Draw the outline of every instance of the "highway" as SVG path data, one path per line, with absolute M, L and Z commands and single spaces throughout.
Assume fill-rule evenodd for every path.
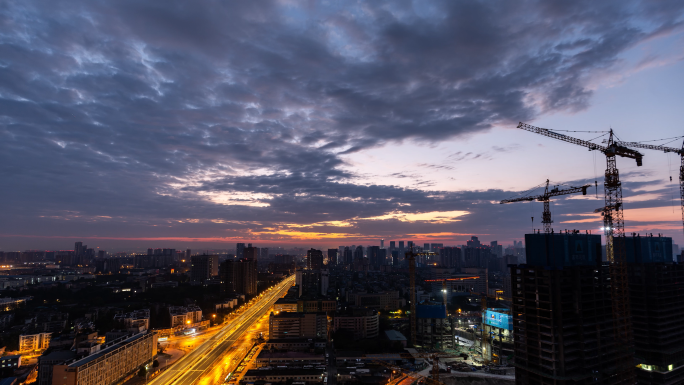
M 251 325 L 259 320 L 273 305 L 277 299 L 281 298 L 293 284 L 295 278 L 293 274 L 266 293 L 241 314 L 231 321 L 211 338 L 207 340 L 190 353 L 186 355 L 159 376 L 149 382 L 153 385 L 171 384 L 188 385 L 196 383 L 204 373 L 210 370 L 213 366 L 240 336 L 249 329 Z

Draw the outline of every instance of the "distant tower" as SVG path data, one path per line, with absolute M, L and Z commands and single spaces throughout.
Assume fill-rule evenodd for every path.
M 380 248 L 384 248 L 384 239 L 381 239 L 380 244 Z

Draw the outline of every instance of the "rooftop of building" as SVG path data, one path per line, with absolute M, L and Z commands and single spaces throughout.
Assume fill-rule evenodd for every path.
M 74 351 L 68 350 L 55 350 L 39 357 L 39 360 L 44 360 L 57 361 L 61 360 L 64 361 L 75 358 L 76 354 Z
M 304 318 L 305 316 L 313 314 L 326 316 L 326 312 L 311 312 L 307 313 L 295 312 L 282 312 L 277 314 L 272 312 L 270 316 L 277 318 Z
M 444 305 L 416 305 L 416 314 L 417 318 L 432 319 L 443 319 L 447 317 L 446 309 Z
M 392 341 L 407 341 L 407 339 L 401 332 L 394 330 L 387 330 L 386 329 L 385 334 L 388 339 Z
M 122 345 L 135 341 L 144 337 L 148 333 L 141 333 L 128 337 L 123 337 L 119 339 L 113 341 L 104 345 L 104 349 L 102 349 L 98 352 L 85 357 L 81 359 L 75 361 L 68 364 L 68 366 L 72 367 L 76 367 L 84 365 L 101 357 L 108 354 L 112 351 L 118 349 Z
M 325 343 L 325 340 L 321 339 L 299 338 L 294 339 L 290 338 L 279 339 L 277 338 L 272 338 L 268 340 L 268 343 Z
M 273 359 L 274 358 L 324 358 L 323 354 L 316 354 L 307 352 L 299 351 L 272 352 L 265 350 L 263 350 L 259 353 L 258 358 L 269 358 Z
M 285 376 L 290 375 L 313 376 L 321 376 L 325 375 L 326 371 L 325 369 L 296 369 L 276 368 L 278 369 L 263 370 L 253 369 L 246 372 L 245 376 L 268 376 L 281 375 Z

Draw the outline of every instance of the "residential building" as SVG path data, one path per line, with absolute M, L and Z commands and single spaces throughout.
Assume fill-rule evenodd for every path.
M 0 357 L 0 377 L 11 377 L 16 369 L 18 369 L 21 365 L 21 355 L 10 355 L 6 356 Z
M 278 339 L 270 338 L 264 345 L 264 350 L 285 350 L 292 351 L 299 350 L 312 351 L 316 349 L 324 349 L 327 343 L 326 339 L 293 338 Z
M 264 367 L 268 367 L 291 366 L 295 365 L 299 366 L 303 365 L 320 366 L 326 366 L 325 357 L 323 354 L 316 354 L 308 352 L 298 351 L 273 352 L 262 349 L 256 358 L 255 365 L 257 368 Z
M 327 317 L 325 313 L 300 313 L 284 312 L 277 314 L 271 312 L 269 319 L 269 338 L 277 339 L 298 338 L 327 338 Z
M 298 301 L 296 300 L 284 298 L 280 298 L 275 302 L 274 306 L 274 310 L 276 313 L 283 312 L 298 312 Z
M 256 261 L 258 260 L 260 253 L 260 249 L 256 247 L 250 246 L 246 248 L 245 247 L 243 251 L 244 259 L 246 259 Z
M 218 255 L 201 255 L 197 256 L 191 256 L 191 277 L 192 281 L 199 282 L 203 283 L 213 277 L 218 276 Z
M 125 337 L 107 344 L 98 352 L 77 360 L 53 366 L 53 385 L 101 385 L 117 383 L 130 374 L 135 372 L 143 365 L 151 363 L 157 354 L 157 335 L 153 332 L 147 332 Z
M 20 335 L 19 342 L 19 351 L 24 352 L 29 352 L 43 350 L 47 349 L 49 346 L 52 333 L 37 333 L 39 334 L 24 335 Z
M 347 301 L 354 304 L 355 307 L 360 307 L 379 310 L 395 310 L 402 307 L 404 304 L 404 299 L 399 297 L 399 291 L 383 291 L 385 292 L 373 293 L 367 293 L 363 292 L 359 293 L 348 292 L 347 297 Z
M 170 326 L 173 327 L 191 325 L 198 323 L 202 321 L 202 311 L 199 307 L 194 305 L 188 306 L 173 306 L 169 307 L 170 322 Z
M 325 369 L 282 369 L 267 370 L 247 370 L 241 382 L 248 383 L 254 383 L 258 381 L 262 381 L 265 383 L 299 383 L 306 384 L 323 383 L 326 373 L 327 373 Z
M 52 385 L 53 369 L 54 366 L 73 360 L 76 356 L 76 352 L 71 350 L 55 350 L 38 358 L 38 368 L 37 385 Z
M 144 330 L 149 330 L 150 310 L 148 309 L 142 309 L 127 313 L 118 314 L 114 316 L 114 320 L 118 328 L 124 329 L 135 328 L 140 330 L 141 326 Z
M 240 260 L 227 260 L 222 263 L 220 270 L 221 292 L 223 296 L 231 296 L 238 293 L 251 296 L 257 294 L 257 260 L 245 259 Z
M 326 312 L 326 313 L 335 312 L 337 308 L 337 300 L 309 300 L 301 299 L 296 301 L 296 311 L 301 312 L 311 313 Z
M 236 246 L 236 257 L 237 259 L 241 259 L 245 257 L 244 256 L 245 243 L 237 243 Z
M 379 319 L 378 312 L 375 310 L 355 308 L 346 313 L 334 315 L 334 331 L 344 331 L 349 332 L 354 339 L 376 338 L 379 333 Z
M 312 270 L 319 269 L 323 268 L 323 254 L 321 250 L 317 250 L 313 248 L 307 251 L 307 269 Z

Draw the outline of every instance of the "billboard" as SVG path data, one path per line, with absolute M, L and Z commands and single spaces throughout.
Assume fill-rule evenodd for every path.
M 485 324 L 491 326 L 503 329 L 510 330 L 512 329 L 512 320 L 510 315 L 503 313 L 496 312 L 489 310 L 485 311 Z

